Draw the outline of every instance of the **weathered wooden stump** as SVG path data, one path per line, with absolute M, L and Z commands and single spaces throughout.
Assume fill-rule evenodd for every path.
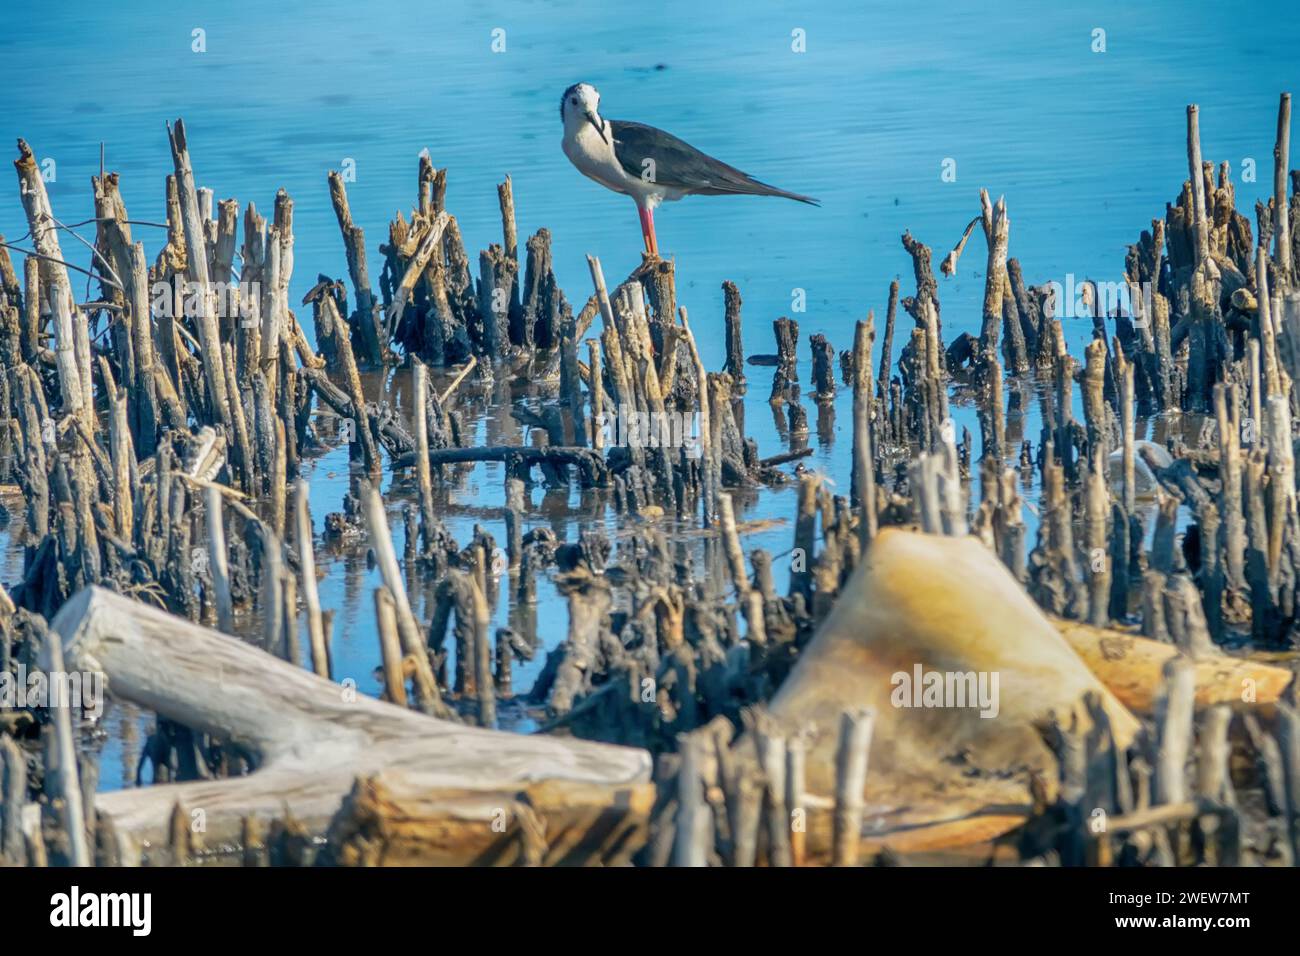
M 1179 649 L 1131 634 L 1047 616 L 977 538 L 914 533 L 892 528 L 882 530 L 767 710 L 784 728 L 817 728 L 805 765 L 809 790 L 808 853 L 816 860 L 830 854 L 832 833 L 831 796 L 837 790 L 837 728 L 844 713 L 869 709 L 875 714 L 862 824 L 863 848 L 910 852 L 981 843 L 1018 827 L 1031 811 L 1029 779 L 1037 774 L 1055 794 L 1056 762 L 1040 733 L 1053 717 L 1085 734 L 1097 717 L 1084 706 L 1085 694 L 1095 694 L 1118 746 L 1126 747 L 1139 729 L 1134 715 L 1155 711 L 1164 668 Z M 1276 704 L 1291 675 L 1287 669 L 1211 652 L 1190 664 L 1195 708 L 1230 703 L 1244 711 Z M 919 674 L 970 679 L 971 697 L 924 699 L 913 682 Z M 991 708 L 972 695 L 984 675 L 993 689 Z M 736 752 L 742 759 L 754 751 L 748 736 Z

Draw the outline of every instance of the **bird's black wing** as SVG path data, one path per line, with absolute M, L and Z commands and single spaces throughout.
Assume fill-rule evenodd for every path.
M 692 194 L 711 195 L 743 194 L 780 196 L 815 205 L 820 205 L 816 199 L 780 189 L 754 179 L 743 172 L 709 156 L 680 139 L 660 129 L 636 122 L 610 120 L 615 156 L 629 176 L 648 179 L 667 187 L 679 189 Z

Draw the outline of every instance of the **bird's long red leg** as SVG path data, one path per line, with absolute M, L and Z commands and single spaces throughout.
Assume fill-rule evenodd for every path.
M 646 255 L 658 256 L 657 241 L 654 228 L 653 211 L 650 207 L 645 208 L 638 206 L 638 209 Z

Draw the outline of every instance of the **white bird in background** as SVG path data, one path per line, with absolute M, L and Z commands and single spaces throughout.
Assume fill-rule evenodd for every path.
M 564 129 L 562 147 L 567 157 L 581 173 L 615 192 L 631 196 L 637 205 L 646 254 L 658 256 L 653 211 L 663 201 L 677 201 L 687 195 L 754 195 L 777 196 L 813 205 L 821 205 L 813 198 L 770 186 L 706 154 L 665 131 L 641 123 L 604 119 L 599 112 L 600 93 L 588 83 L 577 83 L 565 90 L 560 106 Z

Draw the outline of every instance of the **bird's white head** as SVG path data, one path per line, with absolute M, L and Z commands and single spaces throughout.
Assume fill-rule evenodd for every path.
M 577 83 L 565 90 L 561 104 L 561 114 L 564 125 L 566 136 L 575 135 L 579 132 L 583 125 L 589 123 L 600 133 L 602 139 L 608 142 L 605 130 L 605 124 L 599 113 L 600 93 L 589 83 Z

